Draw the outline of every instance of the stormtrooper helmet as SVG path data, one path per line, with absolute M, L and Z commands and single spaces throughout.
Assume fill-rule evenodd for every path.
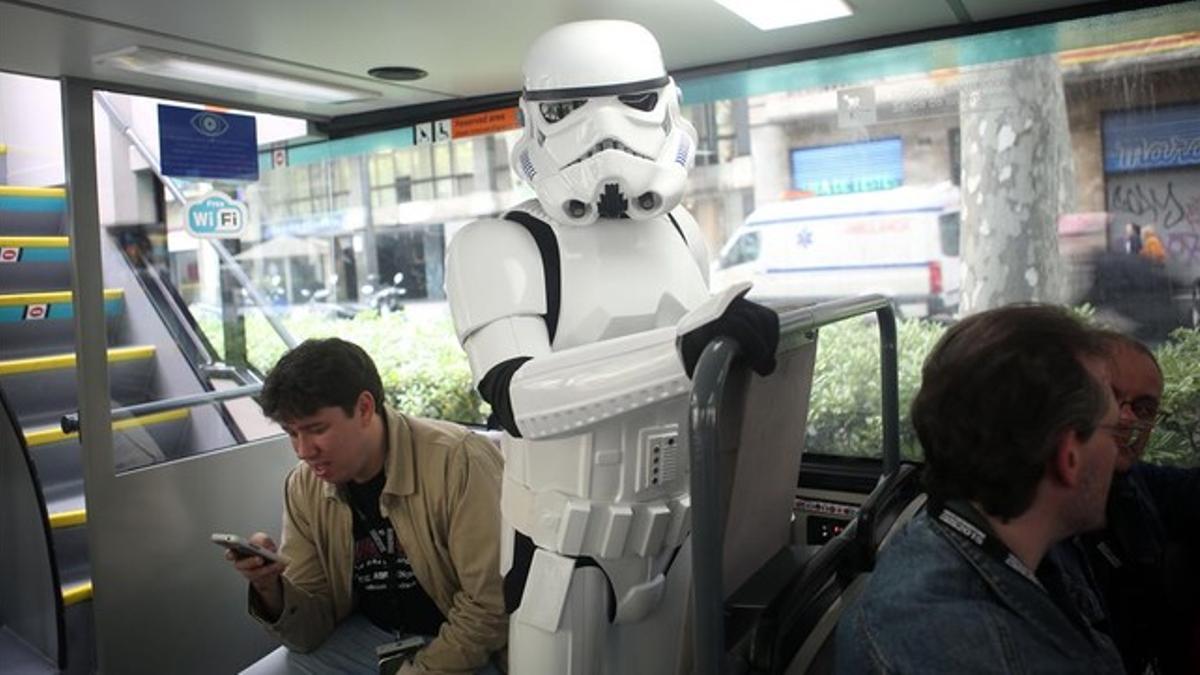
M 525 84 L 521 102 L 525 132 L 511 153 L 514 169 L 531 184 L 544 210 L 559 223 L 588 226 L 600 218 L 648 219 L 667 212 L 679 204 L 694 157 L 696 131 L 680 112 L 680 90 L 666 73 L 659 47 L 653 35 L 640 25 L 626 21 L 600 20 L 570 23 L 555 27 L 538 38 L 530 49 L 524 67 Z

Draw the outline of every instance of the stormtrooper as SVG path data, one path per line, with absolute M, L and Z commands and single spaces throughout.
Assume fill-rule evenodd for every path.
M 696 147 L 696 131 L 680 112 L 680 92 L 666 72 L 657 42 L 645 28 L 625 21 L 585 21 L 558 26 L 539 37 L 528 53 L 521 106 L 525 131 L 512 150 L 512 165 L 537 195 L 498 218 L 475 221 L 454 236 L 447 256 L 447 290 L 457 335 L 469 358 L 474 381 L 503 431 L 502 570 L 510 621 L 509 671 L 523 675 L 673 673 L 680 669 L 691 580 L 689 470 L 687 423 L 690 374 L 701 349 L 717 334 L 736 337 L 749 364 L 764 376 L 773 369 L 779 322 L 774 312 L 743 299 L 748 284 L 709 295 L 707 250 L 695 220 L 679 205 Z

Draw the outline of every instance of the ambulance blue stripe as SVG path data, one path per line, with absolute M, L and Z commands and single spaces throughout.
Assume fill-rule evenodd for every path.
M 789 274 L 840 271 L 854 271 L 900 269 L 927 268 L 931 262 L 916 262 L 912 263 L 878 264 L 808 267 L 770 268 L 766 270 L 766 274 Z

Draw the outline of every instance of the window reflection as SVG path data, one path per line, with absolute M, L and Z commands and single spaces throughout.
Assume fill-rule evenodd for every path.
M 1199 9 L 1187 5 L 841 56 L 682 83 L 686 114 L 699 132 L 696 161 L 684 202 L 704 232 L 717 283 L 751 279 L 757 291 L 817 299 L 863 292 L 892 294 L 906 316 L 924 318 L 901 332 L 901 349 L 912 381 L 939 325 L 959 313 L 1018 299 L 1090 304 L 1096 314 L 1153 343 L 1200 315 L 1191 290 L 1200 273 L 1200 72 Z M 165 234 L 164 272 L 212 346 L 213 360 L 262 373 L 285 348 L 265 317 L 277 313 L 297 338 L 328 334 L 356 335 L 390 373 L 389 392 L 413 410 L 479 423 L 484 417 L 445 311 L 443 259 L 448 243 L 465 223 L 493 216 L 533 194 L 510 169 L 509 153 L 520 131 L 506 130 L 414 146 L 411 128 L 373 133 L 371 142 L 280 139 L 260 148 L 261 180 L 252 184 L 182 184 L 188 195 L 218 188 L 247 202 L 252 223 L 240 240 L 224 242 L 270 306 L 259 308 L 208 246 L 183 234 L 177 201 L 158 189 Z M 846 387 L 817 394 L 876 401 L 873 384 L 843 370 L 828 375 Z M 1129 241 L 1153 230 L 1163 248 L 1161 260 L 1140 256 Z M 848 407 L 844 419 L 860 424 L 839 437 L 859 437 L 862 423 L 878 417 L 877 402 L 873 408 Z M 854 444 L 821 449 L 875 454 L 876 448 L 868 432 Z M 827 340 L 819 358 L 849 365 L 849 352 Z M 434 382 L 425 396 L 414 383 Z

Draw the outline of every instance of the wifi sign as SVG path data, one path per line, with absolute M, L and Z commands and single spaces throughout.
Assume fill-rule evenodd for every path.
M 188 204 L 186 215 L 186 227 L 188 232 L 197 238 L 238 238 L 245 230 L 248 218 L 248 211 L 245 205 L 232 199 L 220 192 L 212 192 L 201 199 L 193 201 Z

